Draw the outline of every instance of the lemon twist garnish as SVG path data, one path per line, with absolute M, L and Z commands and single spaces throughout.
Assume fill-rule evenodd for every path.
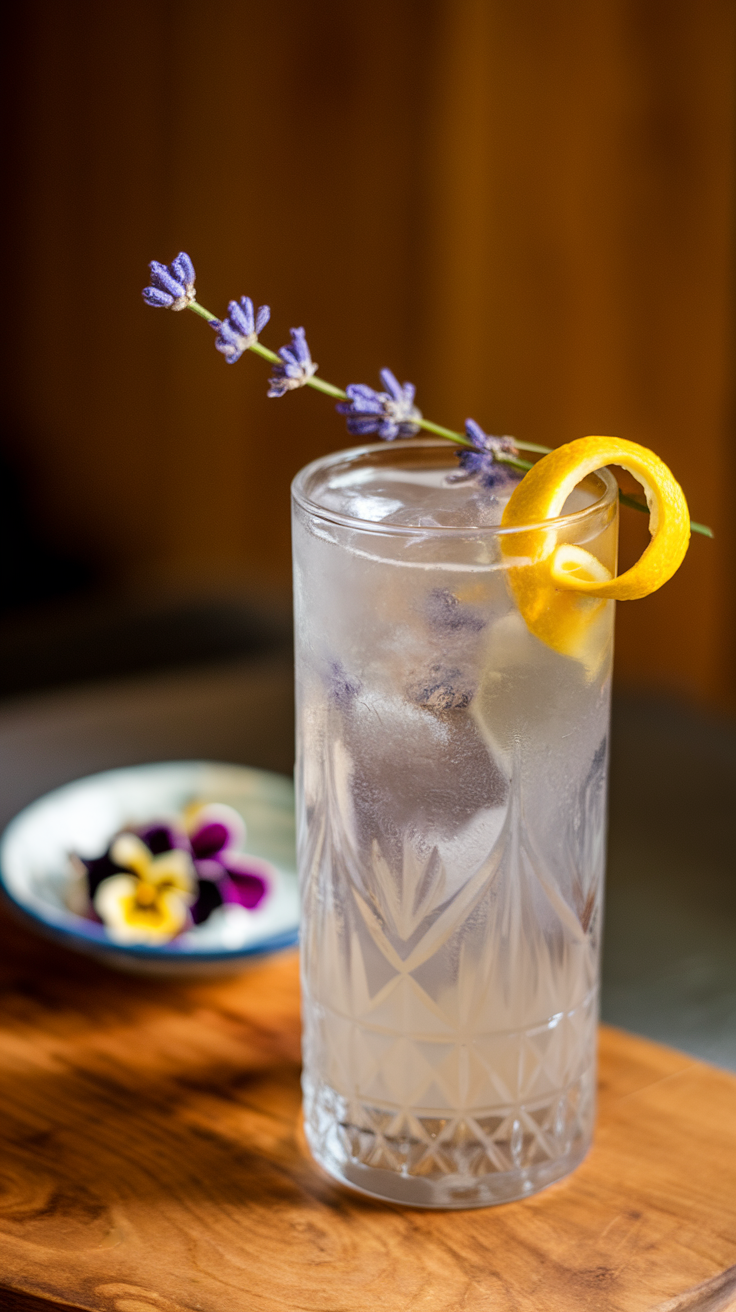
M 608 599 L 628 600 L 643 597 L 658 589 L 675 573 L 684 558 L 690 538 L 689 512 L 683 492 L 666 465 L 650 449 L 616 437 L 589 436 L 562 446 L 542 458 L 516 487 L 502 515 L 503 529 L 537 525 L 561 515 L 568 496 L 585 477 L 611 462 L 628 470 L 643 487 L 649 508 L 651 541 L 636 564 L 615 578 L 602 562 L 583 548 L 558 542 L 556 529 L 539 527 L 501 538 L 502 549 L 507 556 L 522 557 L 529 562 L 509 569 L 509 579 L 521 613 L 531 631 L 554 650 L 585 660 L 586 633 Z

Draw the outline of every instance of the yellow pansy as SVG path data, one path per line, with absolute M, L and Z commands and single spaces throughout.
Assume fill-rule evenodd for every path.
M 120 943 L 157 945 L 172 939 L 186 927 L 189 919 L 189 907 L 196 898 L 196 878 L 191 858 L 187 852 L 177 849 L 154 855 L 136 834 L 122 833 L 115 839 L 109 854 L 115 864 L 124 868 L 123 872 L 111 876 L 100 883 L 94 896 L 94 907 L 112 939 Z

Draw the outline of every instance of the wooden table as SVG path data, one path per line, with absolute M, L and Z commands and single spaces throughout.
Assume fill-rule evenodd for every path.
M 524 1202 L 476 1211 L 436 1213 L 373 1204 L 332 1184 L 310 1161 L 301 1133 L 296 959 L 292 953 L 226 981 L 173 984 L 116 975 L 43 942 L 0 916 L 0 1091 L 2 1154 L 0 1161 L 0 1307 L 4 1312 L 80 1308 L 104 1312 L 464 1312 L 624 1312 L 736 1308 L 736 1078 L 667 1048 L 607 1028 L 601 1031 L 600 1124 L 592 1153 L 570 1179 Z

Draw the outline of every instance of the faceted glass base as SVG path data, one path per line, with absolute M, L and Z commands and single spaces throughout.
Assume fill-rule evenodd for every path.
M 539 1102 L 452 1116 L 413 1114 L 346 1099 L 324 1085 L 317 1089 L 304 1082 L 305 1133 L 314 1158 L 328 1173 L 346 1185 L 377 1198 L 416 1207 L 461 1209 L 486 1206 L 523 1198 L 563 1178 L 581 1162 L 590 1146 L 594 1116 L 594 1066 L 572 1085 Z

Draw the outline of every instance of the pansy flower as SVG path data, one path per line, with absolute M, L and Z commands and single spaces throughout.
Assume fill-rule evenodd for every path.
M 242 852 L 246 832 L 245 825 L 239 813 L 232 808 L 217 802 L 190 807 L 185 814 L 185 821 L 194 867 L 199 880 L 200 898 L 192 910 L 195 923 L 206 918 L 205 907 L 218 894 L 222 904 L 236 904 L 253 911 L 263 900 L 269 890 L 271 868 L 267 863 Z
M 276 877 L 272 865 L 242 852 L 247 828 L 238 812 L 224 804 L 211 803 L 191 805 L 180 820 L 160 820 L 117 835 L 103 855 L 85 860 L 72 853 L 67 903 L 76 913 L 99 919 L 118 943 L 160 944 L 207 920 L 214 911 L 232 904 L 251 912 L 259 906 L 273 886 Z
M 158 945 L 178 935 L 190 923 L 189 909 L 196 897 L 196 876 L 191 856 L 181 848 L 174 848 L 155 854 L 137 834 L 125 831 L 115 839 L 109 851 L 109 860 L 119 873 L 113 873 L 99 882 L 93 895 L 94 909 L 104 924 L 111 938 L 120 943 Z

